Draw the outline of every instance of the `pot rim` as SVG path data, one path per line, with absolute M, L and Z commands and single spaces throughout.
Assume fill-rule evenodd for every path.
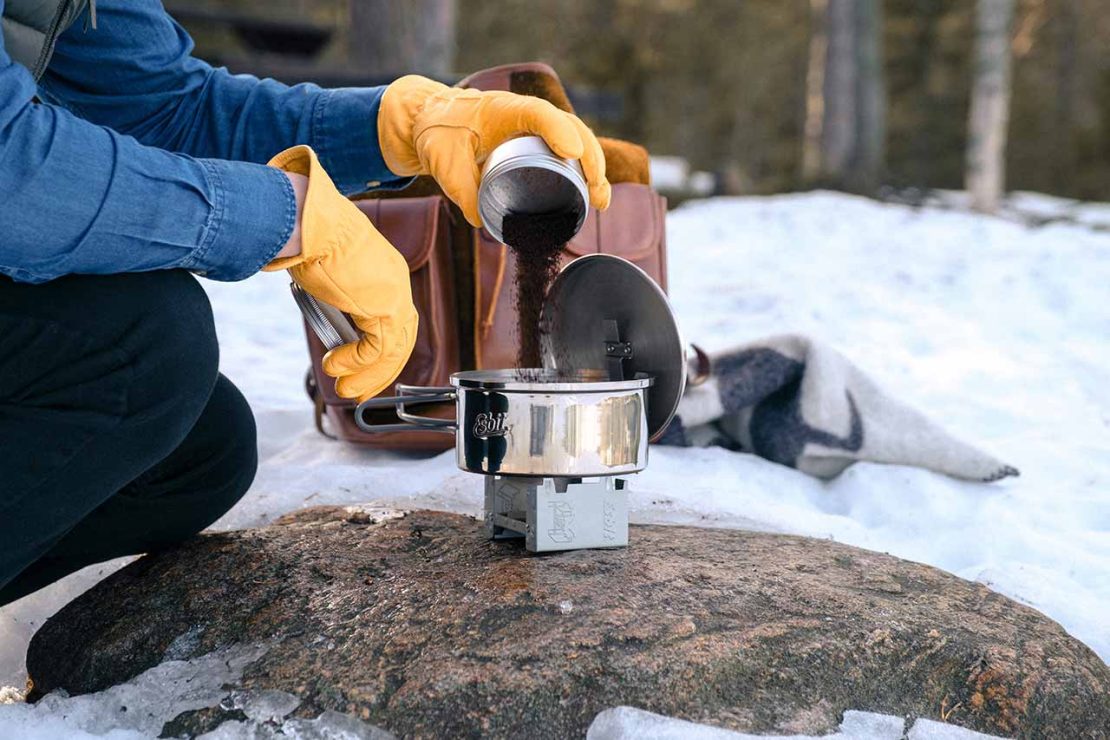
M 654 378 L 647 376 L 618 381 L 582 379 L 567 381 L 566 376 L 549 369 L 502 369 L 500 370 L 477 370 L 457 372 L 451 375 L 450 381 L 452 386 L 461 389 L 494 390 L 506 392 L 537 393 L 608 393 L 646 389 L 654 384 Z M 521 373 L 528 373 L 523 379 Z M 546 380 L 542 378 L 557 378 L 552 380 Z M 579 373 L 581 377 L 586 373 Z

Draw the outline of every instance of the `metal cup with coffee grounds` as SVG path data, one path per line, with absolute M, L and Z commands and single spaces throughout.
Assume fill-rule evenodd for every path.
M 520 137 L 506 142 L 493 151 L 484 166 L 479 191 L 479 208 L 485 227 L 494 237 L 514 250 L 517 265 L 513 295 L 517 315 L 519 348 L 516 363 L 519 372 L 525 373 L 541 364 L 541 331 L 540 320 L 545 296 L 558 271 L 563 246 L 578 232 L 585 220 L 588 208 L 588 191 L 579 161 L 559 158 L 539 137 Z

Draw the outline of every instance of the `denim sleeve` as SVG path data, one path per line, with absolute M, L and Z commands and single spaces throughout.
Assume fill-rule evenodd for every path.
M 222 280 L 244 279 L 270 260 L 291 236 L 295 216 L 295 201 L 290 181 L 278 170 L 257 164 L 193 158 L 145 146 L 132 138 L 80 119 L 57 106 L 33 102 L 37 90 L 28 69 L 10 60 L 0 39 L 0 225 L 0 272 L 22 282 L 42 282 L 68 274 L 99 274 L 185 268 Z
M 385 166 L 377 140 L 377 115 L 384 88 L 325 90 L 311 83 L 292 86 L 217 69 L 191 56 L 194 44 L 185 31 L 166 13 L 159 0 L 99 0 L 97 29 L 77 24 L 60 37 L 53 59 L 40 85 L 45 94 L 83 118 L 132 136 L 145 144 L 195 156 L 263 163 L 282 150 L 301 143 L 312 146 L 341 192 L 350 193 L 381 186 L 396 186 L 400 180 Z

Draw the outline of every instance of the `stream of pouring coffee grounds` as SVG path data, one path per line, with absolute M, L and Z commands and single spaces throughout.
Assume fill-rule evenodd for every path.
M 578 224 L 578 214 L 571 212 L 557 212 L 546 214 L 509 214 L 504 217 L 502 225 L 503 240 L 516 253 L 517 263 L 513 294 L 518 318 L 519 346 L 515 365 L 520 370 L 542 368 L 540 322 L 546 294 L 559 270 L 560 255 L 564 246 L 575 235 Z

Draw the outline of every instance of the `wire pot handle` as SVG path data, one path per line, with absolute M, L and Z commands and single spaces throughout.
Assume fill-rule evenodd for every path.
M 457 394 L 455 388 L 448 386 L 417 386 L 398 384 L 396 388 L 397 396 L 372 398 L 359 404 L 355 410 L 355 422 L 362 431 L 369 433 L 378 433 L 421 430 L 437 431 L 453 434 L 457 431 L 457 421 L 413 414 L 407 411 L 406 406 L 411 405 L 456 402 Z M 366 410 L 392 408 L 404 423 L 394 424 L 372 424 L 365 419 Z

